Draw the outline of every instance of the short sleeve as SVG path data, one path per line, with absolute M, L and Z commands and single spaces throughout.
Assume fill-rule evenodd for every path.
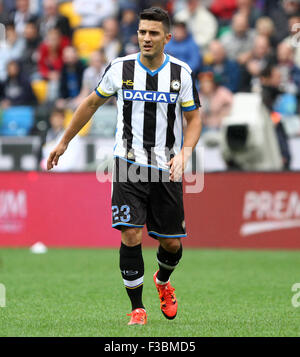
M 112 64 L 110 64 L 106 69 L 98 85 L 95 89 L 96 94 L 101 97 L 103 98 L 107 98 L 114 95 L 117 91 L 118 90 L 117 83 L 117 79 L 116 66 L 112 66 Z
M 192 78 L 191 72 L 187 71 L 186 69 L 182 69 L 182 77 L 181 79 L 182 83 L 182 87 L 180 93 L 180 99 L 181 107 L 183 111 L 191 111 L 201 107 L 197 89 L 196 88 L 194 81 Z

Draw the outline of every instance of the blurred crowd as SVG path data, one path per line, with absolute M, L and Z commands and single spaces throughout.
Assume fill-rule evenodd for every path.
M 0 135 L 13 135 L 13 127 L 3 130 L 5 112 L 19 106 L 29 106 L 35 109 L 32 122 L 22 133 L 26 135 L 40 135 L 47 143 L 60 135 L 69 117 L 78 105 L 96 86 L 109 62 L 116 57 L 138 52 L 137 32 L 138 24 L 138 12 L 151 6 L 160 6 L 168 11 L 172 20 L 172 39 L 166 47 L 166 52 L 188 63 L 193 71 L 203 110 L 203 131 L 218 130 L 231 107 L 234 94 L 238 92 L 251 92 L 260 93 L 276 125 L 280 127 L 281 140 L 285 142 L 287 137 L 300 135 L 299 103 L 300 85 L 300 0 L 92 0 L 77 0 L 69 1 L 47 0 L 0 0 L 0 118 Z M 284 151 L 287 169 L 291 158 L 286 145 Z M 91 135 L 88 127 L 82 135 Z M 112 99 L 109 104 L 115 105 Z

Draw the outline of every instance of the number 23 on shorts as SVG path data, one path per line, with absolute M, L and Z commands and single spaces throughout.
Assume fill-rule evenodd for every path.
M 129 222 L 131 217 L 130 214 L 130 207 L 127 205 L 122 205 L 119 209 L 119 207 L 115 205 L 113 206 L 112 207 L 112 212 L 113 220 L 114 222 L 119 221 L 125 223 Z

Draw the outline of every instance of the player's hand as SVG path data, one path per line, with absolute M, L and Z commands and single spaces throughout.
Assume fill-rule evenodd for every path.
M 59 157 L 66 151 L 68 145 L 63 143 L 59 143 L 52 152 L 51 152 L 47 161 L 47 170 L 51 170 L 52 168 L 58 164 Z
M 182 177 L 188 161 L 191 155 L 192 151 L 192 150 L 185 149 L 187 150 L 182 150 L 167 163 L 170 167 L 170 175 L 169 177 L 171 181 L 181 181 Z
M 183 172 L 185 167 L 184 164 L 184 159 L 182 154 L 181 152 L 174 157 L 166 164 L 170 166 L 170 171 L 169 169 L 170 174 L 169 179 L 172 181 L 180 181 L 182 177 Z

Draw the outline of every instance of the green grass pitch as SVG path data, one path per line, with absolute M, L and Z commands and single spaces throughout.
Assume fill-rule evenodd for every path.
M 184 256 L 172 277 L 179 304 L 178 314 L 175 320 L 169 321 L 165 319 L 160 310 L 158 296 L 152 280 L 152 276 L 157 267 L 154 249 L 144 248 L 145 270 L 144 301 L 148 314 L 148 324 L 144 326 L 126 326 L 129 319 L 125 314 L 130 312 L 130 306 L 119 270 L 118 264 L 119 252 L 113 249 L 51 249 L 44 255 L 34 255 L 27 249 L 0 249 L 0 282 L 6 286 L 6 307 L 0 307 L 0 336 L 103 336 L 114 337 L 118 336 L 171 337 L 234 336 L 300 336 L 300 308 L 292 307 L 292 285 L 300 281 L 300 252 L 276 251 L 247 251 L 184 249 Z

